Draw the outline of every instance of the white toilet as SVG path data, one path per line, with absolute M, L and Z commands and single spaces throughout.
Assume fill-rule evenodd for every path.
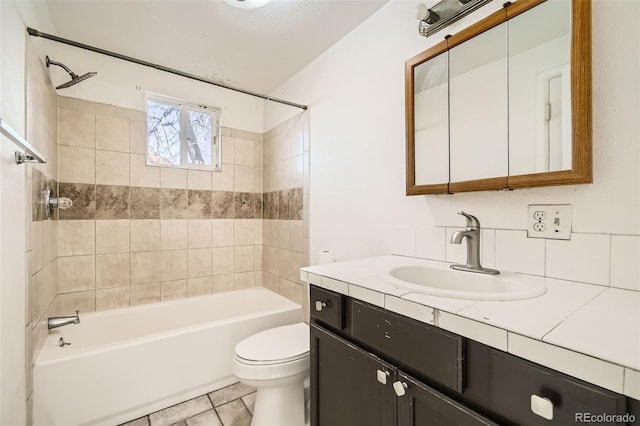
M 304 384 L 309 374 L 310 367 L 309 348 L 309 326 L 302 322 L 296 324 L 272 328 L 248 337 L 236 345 L 232 370 L 235 376 L 243 383 L 257 389 L 255 404 L 251 426 L 305 426 L 305 399 Z

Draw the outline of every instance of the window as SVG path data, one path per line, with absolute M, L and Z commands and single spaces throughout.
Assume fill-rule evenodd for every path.
M 204 169 L 220 171 L 220 109 L 211 107 L 191 105 L 183 102 L 154 96 L 147 98 L 147 165 L 159 166 Z

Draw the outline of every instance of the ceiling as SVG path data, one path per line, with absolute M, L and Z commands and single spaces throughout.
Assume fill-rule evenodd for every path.
M 181 0 L 156 0 L 152 1 L 134 0 L 48 0 L 48 5 L 58 36 L 218 81 L 233 86 L 268 94 L 277 88 L 384 5 L 389 0 L 275 0 L 258 9 L 238 9 L 220 0 L 195 1 Z

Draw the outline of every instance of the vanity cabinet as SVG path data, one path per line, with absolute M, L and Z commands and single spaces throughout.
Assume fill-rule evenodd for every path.
M 311 426 L 379 426 L 518 425 L 563 425 L 576 423 L 576 413 L 593 413 L 613 415 L 638 414 L 640 402 L 560 373 L 431 325 L 389 311 L 362 301 L 311 285 L 310 289 L 311 353 Z M 595 424 L 623 424 L 615 421 Z

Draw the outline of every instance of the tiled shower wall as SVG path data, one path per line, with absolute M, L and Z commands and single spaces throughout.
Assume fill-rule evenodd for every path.
M 59 312 L 104 310 L 262 285 L 262 135 L 223 127 L 222 156 L 222 173 L 147 166 L 145 159 L 145 113 L 102 104 L 61 97 L 59 103 L 59 186 L 61 195 L 73 199 L 74 207 L 60 212 L 59 229 Z
M 55 216 L 48 220 L 45 213 L 43 193 L 46 187 L 57 188 L 57 152 L 58 118 L 57 95 L 49 80 L 46 68 L 38 56 L 33 45 L 28 41 L 26 52 L 27 63 L 26 70 L 26 113 L 27 126 L 26 139 L 48 159 L 46 164 L 28 164 L 14 167 L 22 167 L 26 169 L 27 189 L 26 199 L 27 205 L 27 248 L 28 280 L 25 331 L 27 345 L 25 362 L 27 375 L 26 380 L 26 398 L 31 401 L 32 388 L 31 363 L 42 346 L 47 335 L 46 319 L 53 310 L 53 302 L 57 293 L 58 273 L 57 233 L 58 223 Z
M 302 304 L 304 297 L 297 270 L 304 264 L 308 233 L 303 228 L 303 190 L 308 161 L 308 127 L 306 115 L 299 116 L 270 131 L 263 146 L 263 135 L 222 127 L 222 173 L 214 172 L 147 166 L 145 160 L 145 113 L 92 102 L 60 97 L 59 102 L 59 195 L 73 199 L 73 208 L 60 211 L 59 229 L 58 312 L 68 314 L 77 309 L 86 312 L 175 299 L 264 285 Z
M 309 117 L 306 111 L 277 126 L 264 135 L 264 232 L 263 240 L 264 248 L 264 286 L 273 290 L 303 305 L 306 299 L 303 285 L 300 279 L 299 268 L 309 264 L 309 222 L 308 217 L 309 203 Z

